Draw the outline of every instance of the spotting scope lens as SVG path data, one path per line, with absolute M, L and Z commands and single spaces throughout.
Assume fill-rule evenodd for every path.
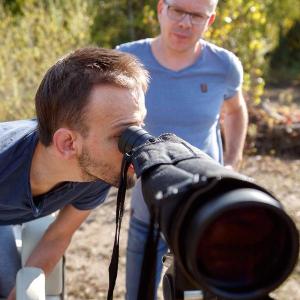
M 298 234 L 294 224 L 282 208 L 279 202 L 266 193 L 253 189 L 245 188 L 230 191 L 216 196 L 208 201 L 203 205 L 194 208 L 185 215 L 180 234 L 173 238 L 173 242 L 177 243 L 183 262 L 195 280 L 216 294 L 221 294 L 233 299 L 248 299 L 253 299 L 260 294 L 266 294 L 273 290 L 285 280 L 293 269 L 298 257 Z M 193 197 L 195 203 L 200 202 L 196 193 Z
M 202 236 L 198 238 L 196 266 L 203 274 L 217 282 L 225 288 L 233 287 L 237 289 L 258 287 L 258 285 L 265 286 L 266 282 L 263 282 L 272 272 L 274 268 L 278 269 L 277 264 L 282 262 L 282 258 L 286 260 L 283 254 L 286 254 L 284 250 L 284 245 L 287 237 L 282 229 L 280 219 L 278 225 L 275 217 L 267 209 L 255 207 L 253 208 L 237 208 L 227 212 L 216 218 L 204 231 Z

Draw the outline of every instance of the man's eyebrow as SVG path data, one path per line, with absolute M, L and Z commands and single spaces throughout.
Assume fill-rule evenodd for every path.
M 138 123 L 139 122 L 123 122 L 125 123 L 121 123 L 113 125 L 112 124 L 112 129 L 117 130 L 121 130 L 126 128 L 130 126 L 137 125 Z M 140 123 L 142 124 L 139 124 L 139 126 L 143 126 L 144 124 L 144 122 Z
M 176 4 L 169 4 L 172 6 L 176 9 L 189 14 L 199 16 L 207 16 L 208 18 L 208 15 L 206 13 L 202 12 L 192 12 L 185 9 L 181 7 Z

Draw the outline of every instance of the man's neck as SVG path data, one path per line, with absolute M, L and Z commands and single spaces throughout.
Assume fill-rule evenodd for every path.
M 182 52 L 173 50 L 165 44 L 160 35 L 152 40 L 151 47 L 152 52 L 154 56 L 160 64 L 168 69 L 175 71 L 181 70 L 195 63 L 201 52 L 201 45 L 199 41 L 194 48 Z
M 30 175 L 30 182 L 32 195 L 36 196 L 44 194 L 48 192 L 63 182 L 70 181 L 80 181 L 80 176 L 77 172 L 77 168 L 75 166 L 70 170 L 71 163 L 60 159 L 56 156 L 52 148 L 43 146 L 41 143 L 38 143 L 34 152 L 31 166 Z

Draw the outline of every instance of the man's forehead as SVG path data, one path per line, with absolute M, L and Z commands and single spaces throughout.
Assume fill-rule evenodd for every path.
M 171 5 L 177 6 L 190 12 L 199 12 L 199 13 L 208 11 L 213 12 L 215 8 L 217 1 L 218 0 L 168 0 L 165 2 Z
M 85 108 L 86 113 L 90 116 L 94 116 L 98 114 L 107 115 L 111 114 L 111 112 L 115 112 L 115 110 L 118 110 L 118 107 L 122 108 L 127 105 L 133 105 L 133 103 L 138 102 L 137 97 L 134 96 L 131 90 L 127 88 L 109 84 L 96 84 L 92 89 L 89 96 L 89 100 Z

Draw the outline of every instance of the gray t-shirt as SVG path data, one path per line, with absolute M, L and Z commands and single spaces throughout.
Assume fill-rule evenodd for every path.
M 222 152 L 222 145 L 219 124 L 220 110 L 223 102 L 235 95 L 240 88 L 243 80 L 243 68 L 238 58 L 231 52 L 201 39 L 202 50 L 200 55 L 193 65 L 178 71 L 173 71 L 164 67 L 157 61 L 152 52 L 151 47 L 151 38 L 124 44 L 117 47 L 118 50 L 135 55 L 144 65 L 149 72 L 151 77 L 149 90 L 146 95 L 146 99 L 147 115 L 145 121 L 145 129 L 155 136 L 168 132 L 174 133 L 205 152 L 214 159 L 222 163 L 223 159 Z M 138 183 L 133 192 L 133 197 L 132 206 L 134 210 L 134 216 L 143 221 L 148 218 L 145 212 L 145 204 L 141 201 L 142 195 L 140 187 L 140 183 Z

